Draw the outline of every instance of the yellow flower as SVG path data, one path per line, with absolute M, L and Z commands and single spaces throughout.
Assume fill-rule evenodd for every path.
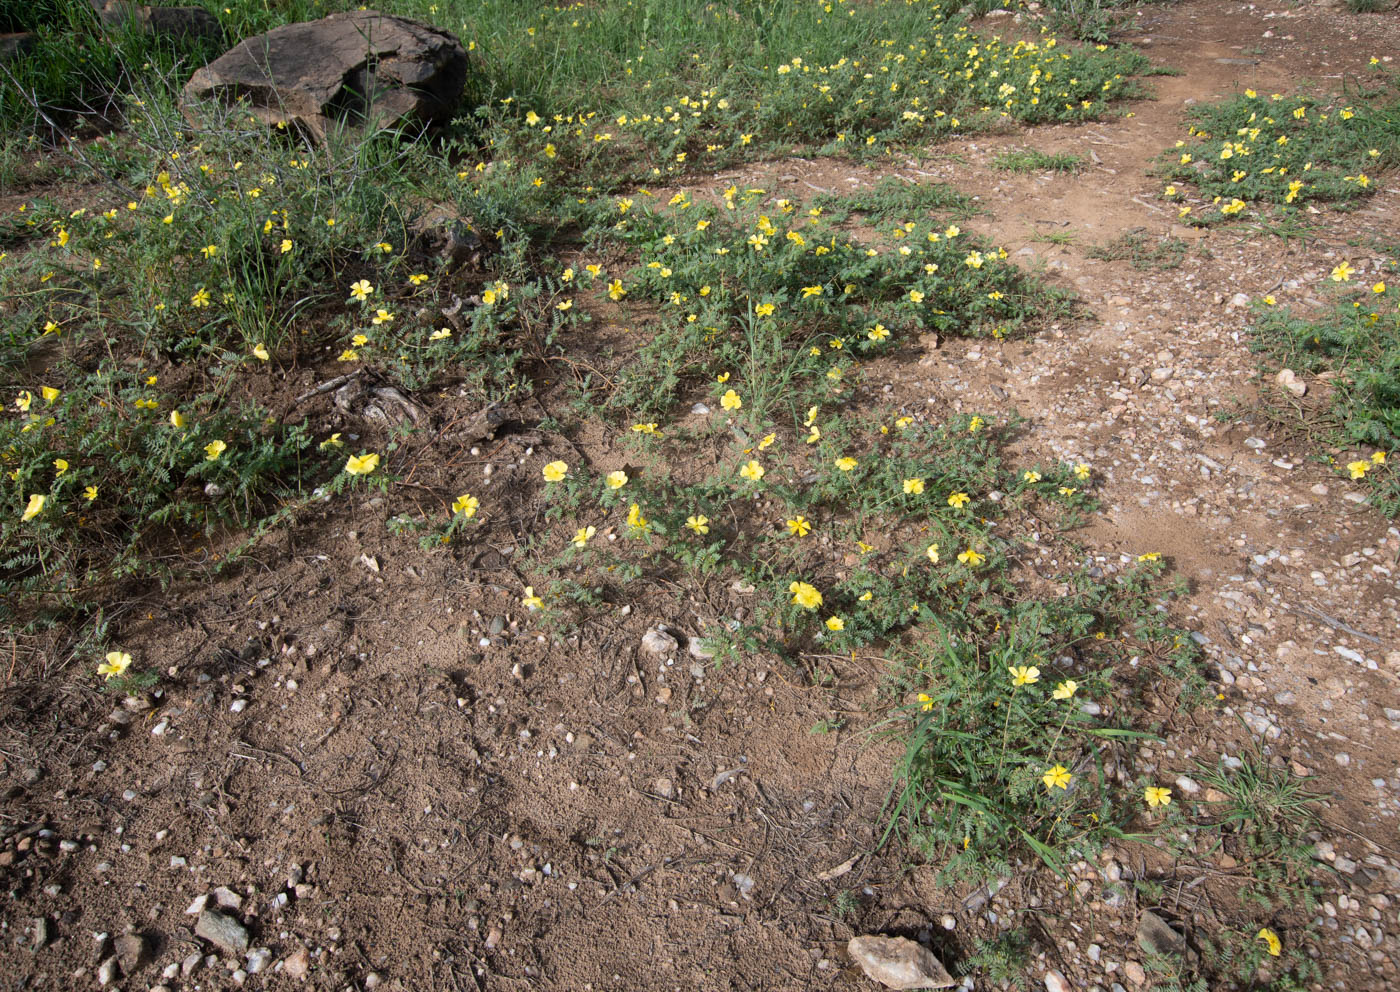
M 380 456 L 376 453 L 368 453 L 356 456 L 350 456 L 345 467 L 346 472 L 353 475 L 367 475 L 373 473 L 379 464 Z
M 837 469 L 843 472 L 848 472 L 853 470 L 858 466 L 858 462 L 855 458 L 848 456 L 844 456 L 835 460 L 834 464 Z
M 1340 282 L 1344 282 L 1349 281 L 1354 270 L 1347 261 L 1344 261 L 1332 270 L 1330 277 L 1333 281 Z
M 823 294 L 823 286 L 818 285 L 803 287 L 801 291 L 803 298 L 815 297 Z
M 253 355 L 262 361 L 268 361 L 270 358 L 270 354 L 265 346 L 262 343 L 258 343 L 252 350 Z
M 84 488 L 83 497 L 90 502 L 95 501 L 98 495 L 98 487 L 94 485 L 90 485 Z
M 1161 556 L 1160 552 L 1154 552 L 1149 552 L 1139 555 L 1136 560 L 1140 562 L 1150 562 L 1159 560 Z
M 634 503 L 629 507 L 627 518 L 627 524 L 632 528 L 639 531 L 644 530 L 648 527 L 649 522 L 642 513 L 638 504 Z
M 655 422 L 649 422 L 647 423 L 640 423 L 632 425 L 631 430 L 634 432 L 650 435 L 659 435 L 658 426 Z
M 626 485 L 629 479 L 625 471 L 617 470 L 607 474 L 605 477 L 605 483 L 609 489 L 616 490 Z
M 984 425 L 985 421 L 979 416 L 974 415 L 969 422 L 969 426 L 968 428 L 970 433 L 975 433 Z
M 775 311 L 775 305 L 772 303 L 760 303 L 755 306 L 755 313 L 759 316 L 771 316 Z
M 429 337 L 430 340 L 443 340 L 451 337 L 452 333 L 450 329 L 442 328 L 433 332 Z
M 479 506 L 479 501 L 477 497 L 467 494 L 463 494 L 456 499 L 452 505 L 451 509 L 454 514 L 461 514 L 464 519 L 470 519 L 478 512 Z
M 1071 773 L 1063 766 L 1058 764 L 1045 772 L 1042 779 L 1048 791 L 1057 788 L 1066 791 L 1072 779 Z
M 915 304 L 923 302 L 925 295 L 923 292 L 916 290 L 911 290 L 909 293 L 909 299 Z
M 32 494 L 29 498 L 28 503 L 21 517 L 22 522 L 27 522 L 40 514 L 43 510 L 47 501 L 47 497 L 42 494 Z
M 532 612 L 543 608 L 544 604 L 543 600 L 535 594 L 532 586 L 525 586 L 524 595 L 521 600 L 522 605 Z
M 944 232 L 945 236 L 951 239 L 957 237 L 961 232 L 960 228 L 955 225 L 950 225 Z
M 56 476 L 62 476 L 69 468 L 69 463 L 64 459 L 58 458 L 53 461 Z
M 798 537 L 806 536 L 811 531 L 811 524 L 805 517 L 798 515 L 786 521 L 786 526 L 790 535 Z
M 1062 486 L 1057 489 L 1060 495 L 1068 497 L 1074 495 L 1077 490 L 1075 488 Z
M 215 440 L 204 446 L 207 461 L 216 461 L 227 448 L 227 444 L 222 440 Z
M 867 331 L 867 336 L 870 340 L 878 342 L 888 338 L 890 332 L 883 324 L 878 322 L 875 326 L 871 328 Z
M 709 521 L 707 517 L 703 515 L 690 515 L 685 522 L 686 527 L 695 533 L 702 536 L 708 534 L 710 529 L 708 525 Z
M 497 301 L 497 296 L 494 290 L 488 289 L 482 292 L 481 298 L 484 305 L 489 306 L 493 305 Z
M 41 386 L 41 393 L 46 405 L 51 405 L 61 395 L 61 391 L 56 388 L 48 386 Z
M 925 488 L 925 484 L 922 478 L 903 479 L 903 492 L 906 494 L 922 494 Z
M 731 373 L 727 371 L 716 376 L 716 382 L 720 384 L 726 383 L 731 378 Z
M 210 306 L 210 295 L 207 289 L 201 287 L 190 299 L 190 304 L 196 308 L 202 308 Z
M 132 663 L 132 659 L 129 653 L 113 651 L 106 654 L 104 662 L 99 664 L 97 668 L 97 674 L 103 675 L 105 680 L 109 680 L 115 676 L 121 676 L 128 670 Z
M 340 439 L 341 435 L 337 431 L 325 440 L 319 443 L 318 447 L 321 451 L 330 448 L 339 448 L 344 444 Z
M 1371 467 L 1371 462 L 1364 460 L 1357 460 L 1348 463 L 1346 467 L 1349 473 L 1350 478 L 1354 480 L 1363 478 Z
M 1382 294 L 1386 292 L 1386 285 L 1383 281 L 1379 281 L 1372 286 L 1373 293 L 1378 294 Z
M 1261 929 L 1256 936 L 1257 938 L 1265 941 L 1270 955 L 1275 957 L 1280 956 L 1282 944 L 1280 939 L 1274 931 L 1266 927 Z
M 289 239 L 283 239 L 280 243 L 280 253 L 285 254 L 291 252 L 294 246 L 292 241 Z
M 1171 789 L 1163 787 L 1150 787 L 1144 789 L 1143 797 L 1145 801 L 1149 806 L 1154 808 L 1169 805 L 1171 801 Z
M 1384 451 L 1377 450 L 1371 455 L 1371 463 L 1377 465 L 1385 463 L 1387 455 Z
M 1052 693 L 1053 698 L 1057 700 L 1064 700 L 1072 698 L 1079 687 L 1076 681 L 1070 680 L 1066 680 L 1059 683 L 1055 688 Z
M 729 389 L 722 395 L 720 402 L 723 409 L 732 411 L 742 408 L 744 402 L 734 389 Z
M 974 549 L 969 548 L 958 555 L 958 560 L 962 563 L 971 567 L 979 565 L 985 561 L 985 556 Z
M 361 279 L 352 284 L 350 288 L 351 297 L 359 301 L 363 302 L 374 292 L 374 288 L 370 282 L 365 279 Z
M 1029 470 L 1023 473 L 1023 480 L 1031 484 L 1041 481 L 1042 475 L 1037 471 Z
M 542 470 L 542 475 L 546 481 L 552 483 L 562 481 L 568 473 L 569 467 L 566 462 L 559 460 L 555 460 L 545 465 Z
M 959 491 L 950 494 L 947 500 L 948 505 L 956 509 L 961 509 L 967 505 L 970 501 L 970 496 L 965 492 Z
M 844 629 L 845 625 L 843 619 L 837 616 L 830 616 L 825 622 L 825 626 L 832 631 L 840 631 Z
M 588 542 L 597 532 L 595 527 L 591 525 L 577 529 L 572 542 L 576 548 L 585 548 Z
M 769 433 L 760 440 L 758 446 L 758 450 L 764 450 L 776 443 L 776 433 Z
M 602 271 L 602 266 L 596 263 L 592 263 L 585 266 L 585 271 L 595 278 L 601 275 Z
M 1081 462 L 1076 465 L 1074 469 L 1075 476 L 1081 480 L 1090 478 L 1091 472 L 1091 467 L 1086 463 Z
M 939 546 L 937 543 L 932 543 L 926 549 L 926 554 L 931 563 L 936 564 L 940 561 Z
M 206 258 L 213 258 L 218 252 L 218 248 L 214 245 L 209 245 L 201 249 L 201 254 Z
M 615 301 L 620 301 L 628 292 L 624 289 L 621 280 L 612 280 L 608 285 L 608 294 L 611 299 Z
M 765 470 L 763 466 L 755 460 L 749 460 L 740 470 L 740 475 L 747 480 L 755 482 L 759 481 L 765 475 Z
M 394 314 L 381 308 L 376 310 L 376 314 L 372 321 L 372 325 L 379 325 L 392 322 L 394 319 Z
M 820 592 L 810 584 L 799 581 L 790 582 L 789 591 L 792 595 L 792 603 L 809 610 L 814 610 L 822 605 L 823 600 Z
M 1040 670 L 1035 666 L 1010 666 L 1008 670 L 1012 677 L 1013 686 L 1020 686 L 1037 682 L 1040 676 Z
M 925 693 L 920 692 L 917 696 L 917 700 L 920 705 L 920 709 L 924 712 L 931 712 L 934 707 L 934 701 L 932 697 Z
M 347 348 L 337 357 L 337 361 L 345 362 L 358 360 L 359 356 L 356 350 Z

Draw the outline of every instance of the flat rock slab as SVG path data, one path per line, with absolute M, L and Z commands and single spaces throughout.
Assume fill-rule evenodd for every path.
M 194 74 L 183 89 L 186 100 L 217 100 L 229 106 L 242 105 L 263 123 L 296 127 L 321 142 L 335 126 L 395 127 L 407 123 L 435 123 L 449 121 L 457 106 L 467 78 L 468 54 L 455 36 L 418 22 L 373 11 L 335 13 L 320 20 L 286 25 L 246 40 Z
M 890 989 L 903 990 L 952 987 L 959 984 L 946 970 L 940 961 L 925 947 L 909 939 L 878 936 L 859 936 L 850 940 L 847 946 L 848 954 L 860 967 L 866 976 Z

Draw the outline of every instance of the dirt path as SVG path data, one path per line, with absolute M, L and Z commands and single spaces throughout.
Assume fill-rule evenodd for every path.
M 637 646 L 657 621 L 690 632 L 717 608 L 672 588 L 559 641 L 518 614 L 515 544 L 497 544 L 458 564 L 386 535 L 378 497 L 287 548 L 267 548 L 265 565 L 127 625 L 128 639 L 162 647 L 170 685 L 157 714 L 133 713 L 58 687 L 31 702 L 53 729 L 38 752 L 17 711 L 3 731 L 15 783 L 5 795 L 6 816 L 25 825 L 0 852 L 0 869 L 15 892 L 0 945 L 0 976 L 27 976 L 29 988 L 93 988 L 93 936 L 138 927 L 156 951 L 144 985 L 177 988 L 620 989 L 868 989 L 841 950 L 855 932 L 907 933 L 964 956 L 977 940 L 1028 925 L 1059 950 L 1031 969 L 1058 968 L 1079 988 L 1144 988 L 1134 937 L 1137 903 L 1111 886 L 1137 854 L 1076 867 L 1081 897 L 1015 876 L 1001 892 L 944 887 L 889 847 L 874 855 L 894 745 L 873 735 L 867 708 L 880 673 L 865 665 L 838 666 L 836 684 L 817 689 L 758 659 L 719 669 L 677 652 L 653 658 Z M 1346 244 L 1354 233 L 1396 234 L 1400 190 L 1387 189 L 1304 244 L 1234 227 L 1205 233 L 1178 225 L 1147 173 L 1153 156 L 1182 134 L 1182 107 L 1248 87 L 1285 92 L 1307 77 L 1329 86 L 1400 44 L 1395 16 L 1357 18 L 1334 9 L 1210 3 L 1144 9 L 1129 37 L 1157 63 L 1183 72 L 1151 80 L 1158 97 L 1121 120 L 946 143 L 904 173 L 976 193 L 989 213 L 969 225 L 1079 294 L 1098 319 L 1054 327 L 1030 341 L 950 341 L 868 366 L 870 393 L 905 407 L 1019 411 L 1029 422 L 1018 446 L 1030 458 L 1088 460 L 1099 477 L 1106 511 L 1079 538 L 1099 562 L 1160 551 L 1192 585 L 1185 609 L 1220 683 L 1221 711 L 1162 747 L 1159 768 L 1189 800 L 1196 765 L 1247 753 L 1250 734 L 1330 797 L 1322 840 L 1337 874 L 1319 925 L 1335 931 L 1328 987 L 1379 988 L 1398 985 L 1395 892 L 1400 890 L 1400 602 L 1400 535 L 1297 441 L 1269 432 L 1236 294 L 1307 302 L 1342 257 L 1368 275 L 1381 259 Z M 198 955 L 191 902 L 222 885 L 269 956 L 265 974 L 246 975 Z M 1188 242 L 1180 268 L 1160 272 L 1087 257 L 1087 249 L 1137 228 Z M 799 193 L 872 181 L 873 173 L 846 165 L 795 160 L 743 172 L 744 181 Z M 996 152 L 1026 146 L 1090 159 L 1078 175 L 1013 176 L 989 167 Z M 526 450 L 507 442 L 466 467 L 524 479 Z M 1209 930 L 1216 918 L 1177 896 L 1185 924 Z M 1246 868 L 1219 861 L 1222 884 Z M 30 951 L 41 916 L 46 946 Z

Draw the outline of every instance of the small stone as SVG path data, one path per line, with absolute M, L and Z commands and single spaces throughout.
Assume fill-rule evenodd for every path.
M 236 911 L 241 910 L 243 902 L 242 896 L 226 887 L 221 886 L 212 891 L 212 895 L 218 908 Z
M 1145 910 L 1140 916 L 1137 933 L 1138 945 L 1146 952 L 1164 957 L 1172 957 L 1183 953 L 1187 947 L 1184 938 L 1162 919 L 1153 912 Z
M 195 930 L 196 935 L 207 940 L 226 953 L 240 958 L 248 950 L 249 938 L 248 931 L 234 918 L 214 910 L 206 909 L 199 917 Z
M 147 943 L 141 935 L 132 933 L 119 936 L 114 942 L 114 950 L 123 975 L 130 977 L 136 972 L 144 962 L 148 951 Z
M 675 795 L 675 788 L 671 779 L 665 777 L 657 778 L 652 788 L 656 794 L 666 799 L 673 799 Z
M 1339 766 L 1344 767 L 1349 766 L 1351 759 L 1349 754 L 1345 752 L 1339 752 L 1334 757 L 1334 759 Z
M 1230 300 L 1230 306 L 1238 308 L 1249 307 L 1251 300 L 1247 294 L 1241 292 L 1234 294 Z
M 282 973 L 295 980 L 303 980 L 309 972 L 310 958 L 308 948 L 300 946 L 282 962 Z
M 1194 795 L 1200 791 L 1200 785 L 1190 777 L 1182 775 L 1175 780 L 1175 784 L 1182 793 L 1190 795 Z
M 39 917 L 34 919 L 33 930 L 33 938 L 31 944 L 31 951 L 37 951 L 43 948 L 48 942 L 49 938 L 48 923 L 46 918 Z
M 190 977 L 199 967 L 203 960 L 203 955 L 199 952 L 194 952 L 184 958 L 180 966 L 181 975 L 184 977 Z
M 1043 978 L 1046 992 L 1071 992 L 1071 987 L 1063 975 L 1056 970 L 1050 969 L 1045 974 Z
M 256 974 L 265 969 L 272 957 L 272 951 L 265 947 L 257 947 L 248 952 L 246 963 L 246 971 L 250 974 Z
M 118 978 L 118 962 L 116 956 L 111 956 L 100 963 L 97 972 L 97 979 L 100 986 L 106 986 L 111 984 Z
M 1276 376 L 1276 382 L 1295 396 L 1302 397 L 1307 391 L 1306 384 L 1298 380 L 1293 370 L 1284 368 Z
M 858 936 L 850 940 L 846 951 L 860 967 L 866 976 L 888 988 L 900 990 L 930 988 L 950 988 L 958 984 L 928 949 L 909 939 L 878 936 Z
M 662 630 L 654 628 L 647 631 L 642 639 L 641 646 L 644 651 L 656 657 L 664 657 L 674 654 L 678 648 L 678 643 L 674 637 Z
M 1132 984 L 1138 986 L 1143 985 L 1146 980 L 1145 970 L 1140 963 L 1133 961 L 1128 961 L 1124 963 L 1123 968 L 1125 975 Z
M 704 638 L 697 637 L 690 637 L 688 641 L 687 647 L 689 655 L 693 658 L 699 661 L 704 661 L 713 659 L 716 653 Z

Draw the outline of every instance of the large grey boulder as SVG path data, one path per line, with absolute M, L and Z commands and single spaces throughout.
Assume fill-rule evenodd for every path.
M 444 122 L 450 119 L 463 92 L 469 63 L 466 52 L 455 36 L 418 22 L 373 11 L 336 13 L 320 20 L 286 25 L 247 40 L 195 73 L 183 89 L 189 100 L 214 99 L 231 106 L 243 100 L 249 112 L 267 124 L 294 126 L 320 141 L 338 125 L 391 128 L 403 124 Z

